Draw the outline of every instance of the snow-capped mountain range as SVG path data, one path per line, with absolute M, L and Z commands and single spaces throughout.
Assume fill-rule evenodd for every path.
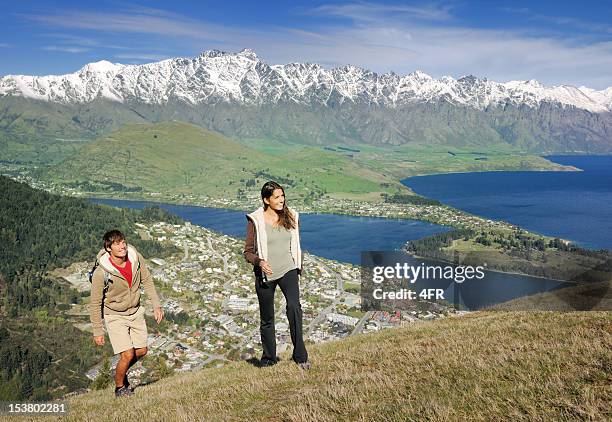
M 394 108 L 401 105 L 442 101 L 483 110 L 490 106 L 523 105 L 536 109 L 544 102 L 574 107 L 595 113 L 612 112 L 612 87 L 599 91 L 588 88 L 564 85 L 547 87 L 534 80 L 500 83 L 471 76 L 456 79 L 446 76 L 437 80 L 419 70 L 404 76 L 393 73 L 379 74 L 351 65 L 327 70 L 318 64 L 294 63 L 282 65 L 269 65 L 260 60 L 252 50 L 246 49 L 238 53 L 228 53 L 215 50 L 207 51 L 194 58 L 177 58 L 141 65 L 124 65 L 102 61 L 88 64 L 75 73 L 65 75 L 37 76 L 10 75 L 0 78 L 0 96 L 17 96 L 64 104 L 82 104 L 102 99 L 123 103 L 136 103 L 155 104 L 182 103 L 192 105 L 226 103 L 253 105 L 292 103 L 308 105 L 328 106 L 346 103 L 368 104 Z

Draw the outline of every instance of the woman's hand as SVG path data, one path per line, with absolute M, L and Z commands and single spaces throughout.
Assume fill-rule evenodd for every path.
M 259 264 L 259 265 L 264 273 L 267 275 L 272 275 L 272 270 L 268 262 L 264 260 L 261 260 Z

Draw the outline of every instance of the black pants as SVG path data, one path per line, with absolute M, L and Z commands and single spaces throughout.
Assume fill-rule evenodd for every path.
M 282 292 L 285 297 L 287 305 L 286 311 L 289 323 L 291 339 L 293 344 L 293 360 L 298 363 L 306 362 L 309 358 L 303 341 L 302 324 L 302 311 L 299 299 L 299 286 L 297 270 L 293 269 L 279 279 L 272 281 L 263 282 L 258 281 L 256 284 L 256 290 L 258 298 L 260 311 L 260 331 L 263 350 L 262 360 L 276 360 L 276 349 L 274 299 L 275 290 L 277 283 L 280 287 Z

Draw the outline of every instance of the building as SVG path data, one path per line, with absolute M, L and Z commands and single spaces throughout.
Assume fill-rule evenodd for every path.
M 350 326 L 355 326 L 359 321 L 359 319 L 357 318 L 346 315 L 335 313 L 331 313 L 327 314 L 327 320 L 331 322 L 335 322 Z

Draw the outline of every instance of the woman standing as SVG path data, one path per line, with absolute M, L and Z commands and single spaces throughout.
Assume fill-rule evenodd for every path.
M 261 193 L 263 206 L 247 216 L 247 230 L 245 246 L 243 254 L 246 260 L 253 264 L 256 281 L 256 289 L 260 310 L 260 330 L 263 354 L 260 362 L 262 366 L 270 366 L 277 363 L 276 349 L 274 299 L 275 289 L 278 284 L 285 297 L 287 305 L 286 311 L 290 328 L 291 339 L 294 347 L 292 359 L 303 369 L 309 369 L 308 355 L 303 341 L 302 324 L 302 311 L 299 299 L 299 278 L 302 268 L 302 257 L 299 233 L 298 213 L 286 206 L 284 189 L 277 182 L 269 181 L 262 186 Z

